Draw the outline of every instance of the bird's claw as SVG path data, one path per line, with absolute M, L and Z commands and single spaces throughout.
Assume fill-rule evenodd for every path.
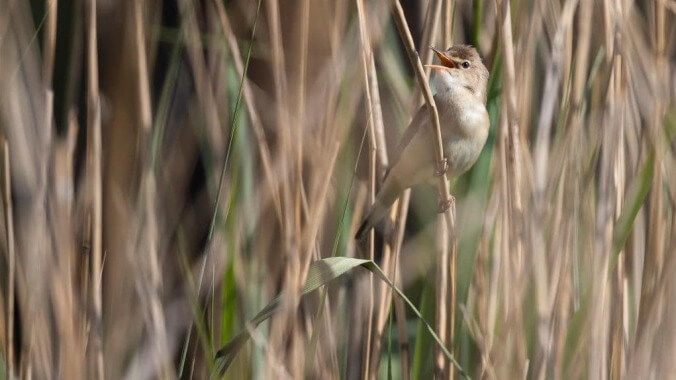
M 448 167 L 448 162 L 447 158 L 443 158 L 438 164 L 438 167 L 434 174 L 436 175 L 434 176 L 440 177 L 447 173 Z
M 444 200 L 440 200 L 438 206 L 438 212 L 441 213 L 445 213 L 449 208 L 455 204 L 455 199 L 453 196 L 449 196 L 448 198 Z

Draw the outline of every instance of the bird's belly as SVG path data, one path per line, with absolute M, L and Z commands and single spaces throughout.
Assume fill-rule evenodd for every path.
M 447 129 L 444 138 L 444 152 L 449 164 L 449 174 L 453 176 L 459 176 L 470 168 L 477 159 L 483 147 L 486 140 L 488 129 L 488 116 L 483 104 L 475 103 L 470 103 L 462 107 L 462 111 L 457 110 L 453 114 L 452 120 L 449 120 L 449 125 L 455 126 L 455 128 Z
M 446 144 L 445 149 L 445 153 L 447 157 L 449 166 L 449 174 L 453 176 L 459 176 L 470 168 L 474 163 L 478 157 L 484 143 L 477 139 L 465 138 L 460 139 L 455 139 Z

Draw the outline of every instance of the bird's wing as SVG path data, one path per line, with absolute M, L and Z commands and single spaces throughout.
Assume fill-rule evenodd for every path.
M 429 116 L 426 104 L 423 104 L 419 109 L 409 125 L 404 132 L 396 148 L 392 153 L 388 170 L 396 165 L 405 149 L 410 143 L 421 127 L 429 128 L 428 122 L 429 120 Z M 435 103 L 439 102 L 437 97 L 435 94 Z M 430 146 L 430 150 L 434 147 Z
M 411 141 L 420 128 L 422 124 L 426 124 L 424 119 L 429 117 L 426 108 L 424 104 L 416 114 L 409 125 L 405 130 L 396 147 L 391 156 L 390 161 L 389 168 L 394 167 L 401 157 L 402 153 Z

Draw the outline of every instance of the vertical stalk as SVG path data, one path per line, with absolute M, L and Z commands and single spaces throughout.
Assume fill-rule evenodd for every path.
M 455 224 L 456 220 L 456 210 L 455 203 L 452 203 L 450 207 L 451 219 L 451 224 L 448 229 L 449 233 L 450 256 L 448 269 L 450 278 L 449 285 L 449 295 L 448 308 L 449 312 L 448 323 L 448 347 L 451 354 L 455 355 L 454 349 L 455 343 L 455 334 L 454 330 L 456 317 L 457 289 L 457 243 L 456 228 Z M 448 367 L 448 378 L 452 380 L 455 378 L 455 372 L 452 367 Z
M 97 39 L 96 10 L 96 0 L 90 0 L 85 8 L 87 13 L 85 17 L 87 24 L 87 80 L 88 84 L 87 103 L 87 168 L 90 194 L 91 232 L 91 271 L 93 312 L 91 334 L 92 352 L 94 363 L 94 379 L 104 379 L 104 374 L 102 344 L 102 288 L 101 284 L 102 276 L 102 192 L 101 153 L 102 149 L 101 134 L 101 122 L 98 76 Z
M 359 27 L 362 50 L 361 56 L 363 77 L 368 107 L 368 120 L 367 124 L 369 140 L 368 160 L 369 164 L 369 205 L 373 205 L 375 201 L 376 167 L 377 138 L 375 133 L 373 105 L 373 100 L 369 83 L 369 63 L 371 54 L 370 43 L 366 26 L 363 0 L 356 0 L 357 11 L 359 20 Z M 370 366 L 371 358 L 371 343 L 373 327 L 374 295 L 373 276 L 370 272 L 368 275 L 368 287 L 365 340 L 365 345 L 363 349 L 362 372 L 362 378 L 369 379 L 371 374 Z M 368 236 L 367 254 L 369 259 L 374 260 L 374 248 L 375 232 L 372 228 Z
M 11 171 L 9 149 L 8 141 L 3 140 L 2 144 L 3 150 L 3 206 L 4 208 L 6 241 L 7 245 L 6 249 L 7 255 L 8 275 L 7 282 L 6 337 L 6 355 L 7 377 L 11 379 L 13 376 L 14 354 L 14 319 L 15 289 L 15 271 L 16 265 L 15 261 L 14 238 L 14 230 L 12 204 L 11 197 Z
M 398 0 L 392 0 L 394 20 L 398 31 L 403 41 L 410 63 L 414 70 L 418 84 L 422 89 L 429 116 L 432 121 L 431 126 L 434 130 L 435 140 L 434 148 L 437 165 L 437 172 L 442 173 L 438 180 L 438 190 L 440 210 L 440 214 L 437 219 L 437 256 L 444 268 L 444 274 L 438 275 L 437 300 L 444 300 L 437 303 L 437 319 L 436 324 L 442 343 L 447 344 L 446 335 L 440 330 L 445 330 L 446 322 L 445 318 L 446 308 L 447 289 L 444 283 L 444 275 L 447 267 L 448 243 L 449 230 L 454 228 L 454 218 L 452 214 L 450 205 L 454 202 L 449 196 L 449 185 L 446 173 L 446 164 L 444 157 L 440 123 L 437 109 L 431 91 L 427 82 L 427 78 L 418 54 L 415 49 L 414 43 L 401 5 Z M 435 362 L 446 362 L 441 353 L 437 350 L 435 357 L 440 359 Z
M 45 5 L 46 19 L 43 46 L 43 69 L 42 73 L 44 82 L 47 88 L 51 88 L 52 77 L 53 73 L 55 48 L 56 29 L 56 25 L 58 4 L 58 0 L 45 0 Z
M 454 202 L 451 206 L 451 223 L 449 226 L 449 238 L 450 254 L 448 270 L 449 282 L 449 292 L 450 298 L 448 302 L 448 340 L 449 351 L 454 355 L 455 321 L 456 317 L 457 277 L 457 239 L 455 231 L 455 223 L 456 211 Z M 453 20 L 453 0 L 444 0 L 442 16 L 443 16 L 442 47 L 445 48 L 452 46 Z M 455 375 L 453 368 L 449 367 L 447 373 L 450 380 L 454 379 Z
M 436 243 L 436 275 L 435 298 L 435 320 L 434 324 L 437 334 L 447 346 L 447 323 L 448 281 L 448 270 L 449 266 L 448 251 L 449 238 L 448 238 L 446 221 L 441 214 L 437 218 Z M 434 378 L 441 379 L 446 377 L 446 362 L 444 356 L 439 347 L 434 346 Z
M 442 48 L 447 48 L 452 46 L 453 20 L 453 0 L 444 0 L 442 15 L 443 16 L 442 33 Z

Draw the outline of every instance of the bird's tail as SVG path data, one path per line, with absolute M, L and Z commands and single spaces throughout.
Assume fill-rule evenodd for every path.
M 371 228 L 376 226 L 383 218 L 387 216 L 390 207 L 398 197 L 399 193 L 399 187 L 395 186 L 395 182 L 390 182 L 390 177 L 386 177 L 381 190 L 377 196 L 374 203 L 366 214 L 355 236 L 357 240 L 363 239 Z
M 381 219 L 385 217 L 388 211 L 389 206 L 384 206 L 380 201 L 376 200 L 366 215 L 359 227 L 356 233 L 355 238 L 359 240 L 363 239 L 367 235 L 371 228 L 375 226 Z

